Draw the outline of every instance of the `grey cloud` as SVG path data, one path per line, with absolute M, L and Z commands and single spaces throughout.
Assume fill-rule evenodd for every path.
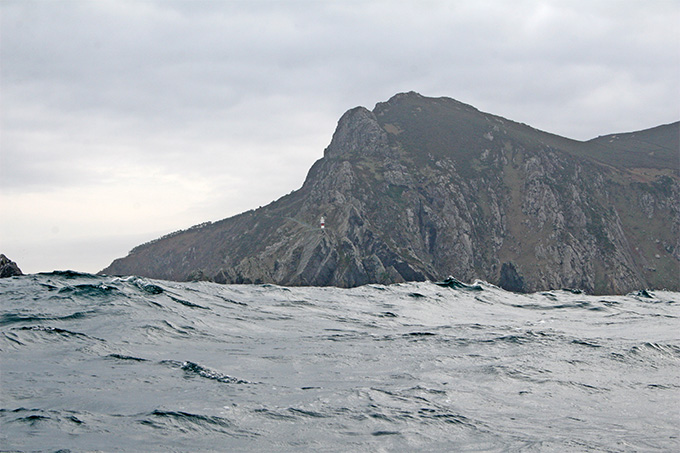
M 361 104 L 369 108 L 398 92 L 413 90 L 429 96 L 449 96 L 487 111 L 571 138 L 588 139 L 601 134 L 639 129 L 677 120 L 680 116 L 677 96 L 680 91 L 680 4 L 675 1 L 620 1 L 614 2 L 529 0 L 460 2 L 440 1 L 177 1 L 41 2 L 0 1 L 1 168 L 0 189 L 5 192 L 42 191 L 48 204 L 50 190 L 66 186 L 115 191 L 128 174 L 141 174 L 148 168 L 170 179 L 174 176 L 200 181 L 213 196 L 209 216 L 214 220 L 245 206 L 255 207 L 300 186 L 310 164 L 321 157 L 339 117 L 348 109 Z M 248 187 L 258 176 L 268 182 L 255 189 Z
M 643 73 L 645 67 L 666 63 L 676 68 L 678 59 L 659 58 L 625 44 L 642 34 L 629 24 L 634 17 L 624 16 L 625 30 L 612 30 L 614 19 L 580 17 L 585 4 L 576 2 L 577 7 L 552 8 L 552 16 L 532 18 L 533 11 L 542 9 L 532 2 L 519 2 L 517 7 L 499 2 L 482 2 L 482 7 L 462 9 L 449 7 L 447 3 L 433 2 L 423 9 L 418 2 L 394 5 L 381 2 L 341 7 L 339 1 L 323 7 L 311 2 L 267 3 L 267 8 L 234 1 L 211 8 L 200 2 L 197 13 L 190 4 L 153 2 L 136 9 L 133 3 L 124 3 L 130 11 L 99 12 L 92 5 L 75 3 L 70 12 L 61 11 L 59 25 L 49 32 L 36 33 L 31 42 L 15 44 L 40 50 L 32 60 L 20 55 L 7 55 L 10 69 L 4 78 L 11 84 L 14 69 L 20 79 L 46 82 L 39 96 L 55 102 L 55 107 L 98 109 L 162 116 L 177 120 L 195 121 L 215 110 L 237 108 L 257 98 L 268 98 L 278 93 L 306 100 L 339 92 L 336 102 L 360 92 L 363 99 L 380 100 L 375 93 L 382 87 L 413 85 L 409 89 L 431 86 L 454 97 L 462 90 L 483 92 L 503 85 L 505 95 L 517 99 L 539 99 L 544 103 L 571 95 L 590 76 L 562 77 L 570 66 L 588 67 L 598 63 L 614 69 Z M 631 68 L 630 53 L 639 55 Z M 45 70 L 39 74 L 31 73 L 39 66 Z M 50 43 L 62 42 L 56 49 Z M 86 24 L 73 28 L 72 23 Z

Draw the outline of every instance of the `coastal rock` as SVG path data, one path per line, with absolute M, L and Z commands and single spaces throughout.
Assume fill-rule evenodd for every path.
M 346 112 L 339 121 L 338 126 L 329 145 L 324 152 L 324 156 L 328 158 L 347 157 L 354 155 L 375 156 L 387 153 L 388 149 L 387 133 L 380 126 L 374 114 L 370 111 L 363 107 L 357 107 Z
M 616 141 L 602 137 L 584 143 L 567 139 L 483 112 L 449 98 L 427 98 L 415 93 L 404 93 L 376 105 L 373 111 L 359 106 L 343 115 L 323 158 L 312 166 L 301 188 L 264 207 L 231 218 L 181 231 L 137 247 L 102 271 L 108 274 L 131 274 L 173 280 L 210 280 L 222 283 L 261 283 L 349 287 L 372 283 L 437 280 L 450 275 L 462 281 L 484 280 L 513 291 L 529 292 L 570 287 L 590 293 L 625 293 L 643 288 L 680 289 L 680 165 L 678 158 L 680 122 L 630 134 L 616 134 Z
M 22 272 L 16 263 L 7 258 L 4 254 L 0 254 L 0 278 L 6 278 L 14 276 L 20 276 L 24 274 Z

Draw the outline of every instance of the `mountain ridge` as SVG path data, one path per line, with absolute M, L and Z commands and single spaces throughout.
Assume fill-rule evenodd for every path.
M 451 274 L 462 280 L 482 279 L 517 292 L 571 287 L 594 293 L 619 293 L 651 286 L 678 290 L 680 251 L 680 164 L 668 165 L 680 140 L 672 135 L 680 123 L 624 134 L 613 134 L 582 142 L 554 135 L 477 109 L 449 98 L 429 98 L 413 92 L 398 94 L 371 110 L 359 106 L 343 114 L 323 157 L 312 165 L 301 188 L 263 207 L 216 222 L 203 224 L 135 248 L 128 256 L 114 261 L 103 273 L 130 274 L 174 280 L 204 279 L 224 283 L 271 283 L 287 285 L 350 286 L 443 278 Z M 321 215 L 327 220 L 325 230 L 318 225 Z M 640 137 L 649 145 L 641 148 Z

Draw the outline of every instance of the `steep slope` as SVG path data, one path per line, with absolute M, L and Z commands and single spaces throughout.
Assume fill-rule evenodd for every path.
M 583 143 L 542 132 L 447 98 L 429 98 L 407 92 L 377 105 L 372 112 L 360 106 L 344 114 L 323 157 L 312 166 L 302 188 L 264 207 L 228 219 L 179 232 L 133 249 L 127 257 L 115 261 L 102 273 L 133 274 L 174 280 L 207 279 L 225 283 L 273 283 L 289 285 L 330 285 L 345 286 L 443 278 L 451 274 L 462 280 L 483 279 L 514 291 L 531 291 L 564 287 L 578 288 L 593 293 L 620 293 L 645 287 L 680 289 L 680 185 L 677 167 L 668 167 L 663 149 L 678 150 L 678 123 L 614 139 L 602 138 Z M 657 148 L 636 148 L 636 137 Z M 326 229 L 319 228 L 319 217 L 325 216 Z M 617 153 L 626 157 L 617 161 Z

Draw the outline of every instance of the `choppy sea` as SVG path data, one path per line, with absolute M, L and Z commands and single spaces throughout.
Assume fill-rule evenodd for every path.
M 562 290 L 523 295 L 510 293 L 486 283 L 443 286 L 428 282 L 385 286 L 370 285 L 352 289 L 166 282 L 135 277 L 119 278 L 67 272 L 55 272 L 0 280 L 0 451 L 602 451 L 680 451 L 680 293 L 646 290 L 623 296 L 591 296 Z

